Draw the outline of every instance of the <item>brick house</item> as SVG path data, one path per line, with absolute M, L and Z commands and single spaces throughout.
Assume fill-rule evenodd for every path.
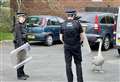
M 43 14 L 56 15 L 61 16 L 65 15 L 64 12 L 65 9 L 69 8 L 73 8 L 79 11 L 84 11 L 86 7 L 105 7 L 109 6 L 114 7 L 120 6 L 120 0 L 103 0 L 103 2 L 94 2 L 91 0 L 49 0 L 49 3 L 48 0 L 23 0 L 22 8 L 21 9 L 29 15 L 38 15 Z M 16 0 L 11 0 L 11 6 L 12 12 L 16 12 L 17 10 Z

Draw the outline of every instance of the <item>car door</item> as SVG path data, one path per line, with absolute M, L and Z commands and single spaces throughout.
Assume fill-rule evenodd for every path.
M 100 34 L 102 37 L 105 32 L 106 22 L 106 17 L 104 16 L 99 16 L 99 17 L 100 26 L 101 30 Z
M 48 19 L 48 21 L 47 26 L 50 32 L 52 33 L 54 41 L 55 40 L 59 40 L 59 34 L 60 24 L 56 17 L 52 17 Z
M 105 18 L 108 18 L 104 15 L 102 16 L 100 16 L 100 23 L 101 31 L 101 35 L 104 37 L 108 31 L 107 19 Z
M 113 30 L 115 27 L 115 20 L 113 16 L 107 16 L 106 19 L 106 24 L 108 33 L 111 35 L 111 39 L 113 36 Z

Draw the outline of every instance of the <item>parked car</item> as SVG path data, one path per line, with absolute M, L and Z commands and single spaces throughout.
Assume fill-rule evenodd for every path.
M 52 45 L 54 41 L 58 41 L 59 39 L 59 31 L 61 23 L 64 22 L 64 19 L 61 18 L 56 16 L 50 16 L 44 15 L 46 16 L 39 15 L 41 16 L 29 16 L 27 20 L 27 28 L 28 34 L 27 32 L 27 37 L 29 41 L 38 41 L 43 42 L 47 45 L 50 46 Z
M 103 39 L 103 43 L 102 47 L 104 50 L 108 50 L 109 49 L 111 44 L 113 44 L 113 33 L 116 27 L 115 20 L 115 15 L 112 13 L 96 12 L 81 12 L 80 14 L 79 12 L 79 16 L 82 18 L 79 19 L 83 27 L 85 27 L 86 30 L 85 31 L 89 42 L 91 46 L 96 45 L 97 42 L 96 42 L 98 38 L 102 37 L 101 38 Z

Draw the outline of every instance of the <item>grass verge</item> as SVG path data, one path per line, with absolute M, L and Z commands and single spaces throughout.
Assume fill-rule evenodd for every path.
M 13 40 L 13 34 L 11 33 L 0 32 L 0 41 L 5 40 Z

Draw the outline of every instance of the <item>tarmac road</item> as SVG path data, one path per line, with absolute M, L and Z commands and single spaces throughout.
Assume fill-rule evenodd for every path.
M 56 44 L 50 47 L 48 47 L 41 44 L 43 43 L 38 43 L 31 45 L 32 47 L 32 51 L 31 49 L 30 55 L 34 58 L 29 63 L 25 65 L 25 69 L 26 73 L 30 75 L 30 78 L 26 81 L 18 81 L 16 77 L 16 73 L 15 69 L 12 68 L 10 57 L 10 51 L 14 49 L 14 47 L 12 43 L 10 42 L 3 42 L 0 48 L 0 68 L 0 78 L 1 82 L 67 82 L 66 78 L 65 69 L 64 55 L 63 50 L 63 45 L 61 44 Z M 83 54 L 83 60 L 82 64 L 83 72 L 84 82 L 120 82 L 120 57 L 117 57 L 118 53 L 117 54 L 117 50 L 113 49 L 108 50 L 110 51 L 106 51 L 102 52 L 102 53 L 105 58 L 105 62 L 103 68 L 105 72 L 103 73 L 99 73 L 91 71 L 92 65 L 91 66 L 91 61 L 93 56 L 97 55 L 97 50 L 93 50 L 91 54 L 85 55 L 87 54 Z M 75 67 L 73 64 L 73 69 L 74 71 Z M 85 52 L 87 51 L 82 51 Z M 76 76 L 75 77 L 76 79 Z

